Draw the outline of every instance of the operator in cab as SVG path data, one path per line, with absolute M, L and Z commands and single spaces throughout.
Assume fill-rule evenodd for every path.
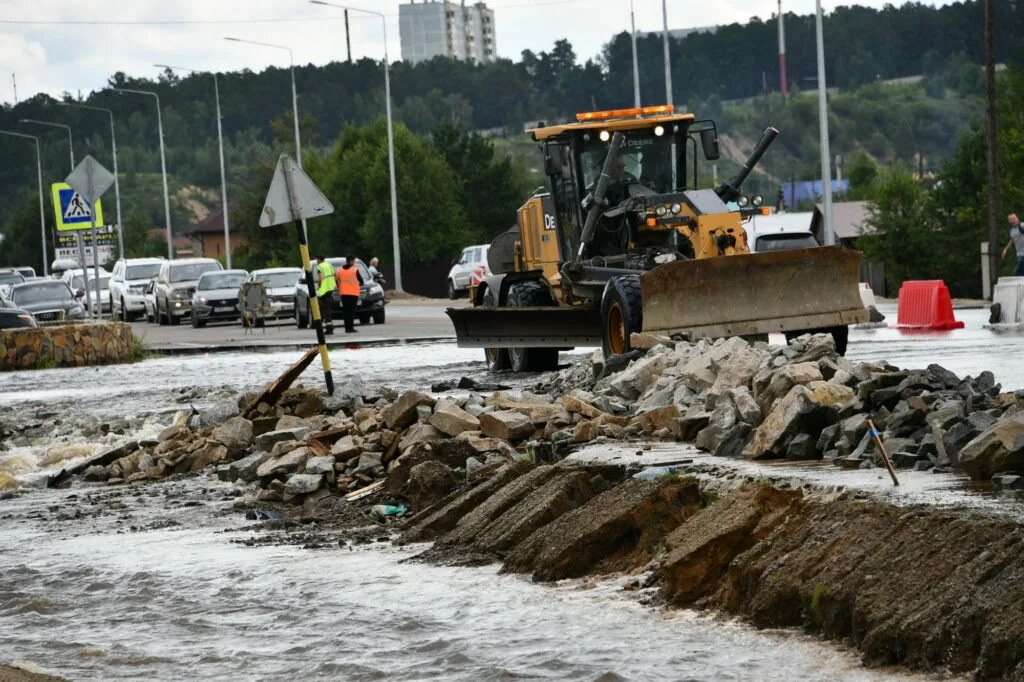
M 356 259 L 354 255 L 348 254 L 345 265 L 335 271 L 335 277 L 338 283 L 338 289 L 341 296 L 345 328 L 345 333 L 357 333 L 354 324 L 355 311 L 361 292 L 361 288 L 364 282 L 356 266 Z

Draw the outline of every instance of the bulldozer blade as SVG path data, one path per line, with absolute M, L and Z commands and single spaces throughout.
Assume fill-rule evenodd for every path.
M 458 347 L 467 348 L 489 348 L 546 347 L 564 348 L 601 345 L 599 311 L 593 308 L 571 307 L 477 307 L 460 309 L 450 308 L 446 311 L 452 321 L 456 331 Z
M 860 299 L 858 288 L 860 253 L 840 247 L 819 247 L 668 263 L 644 273 L 641 278 L 644 331 L 686 335 L 690 338 L 740 336 L 808 330 L 866 322 L 869 316 Z

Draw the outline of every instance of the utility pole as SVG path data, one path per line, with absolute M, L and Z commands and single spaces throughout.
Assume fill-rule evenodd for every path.
M 14 95 L 14 100 L 16 106 L 19 103 L 18 100 L 16 80 L 16 74 L 12 71 L 11 76 Z
M 786 64 L 784 19 L 782 9 L 782 0 L 778 0 L 778 64 L 779 72 L 780 90 L 784 98 L 788 97 L 788 82 Z
M 16 132 L 12 131 L 0 130 L 0 134 L 4 134 L 27 139 L 34 140 L 37 159 L 37 176 L 39 200 L 39 212 L 43 263 L 42 264 L 42 271 L 45 278 L 49 275 L 48 253 L 46 235 L 46 229 L 44 213 L 43 187 L 41 169 L 41 157 L 39 137 Z
M 637 50 L 635 20 L 635 16 L 633 4 L 633 0 L 630 0 L 631 30 L 632 58 L 633 74 L 634 96 L 634 106 L 638 109 L 641 105 Z
M 670 53 L 670 41 L 667 17 L 667 0 L 662 0 L 663 20 L 663 39 L 664 61 L 666 96 L 666 104 L 673 105 L 673 92 L 671 68 Z
M 349 24 L 349 13 L 348 9 L 344 9 L 344 17 L 346 40 L 347 55 L 347 59 L 348 63 L 352 64 L 352 59 L 351 46 Z
M 998 184 L 997 163 L 998 155 L 996 105 L 995 43 L 994 26 L 994 0 L 985 0 L 984 5 L 985 72 L 986 80 L 986 132 L 987 206 L 988 228 L 989 238 L 990 282 L 994 284 L 998 277 L 1000 261 L 998 257 L 999 232 L 998 211 Z
M 816 0 L 816 27 L 819 117 L 822 194 L 823 203 L 824 241 L 826 246 L 835 246 L 835 237 L 833 219 L 830 159 L 827 104 L 827 93 L 823 41 L 823 25 L 821 0 Z

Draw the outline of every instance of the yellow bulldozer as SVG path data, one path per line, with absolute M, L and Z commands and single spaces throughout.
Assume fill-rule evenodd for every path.
M 858 292 L 859 253 L 838 247 L 807 248 L 751 254 L 742 222 L 761 210 L 759 198 L 750 199 L 740 193 L 741 185 L 779 132 L 768 127 L 738 175 L 712 189 L 701 189 L 697 157 L 714 160 L 720 156 L 716 123 L 676 112 L 668 105 L 578 114 L 576 123 L 539 126 L 528 131 L 541 148 L 548 182 L 520 207 L 515 227 L 493 239 L 487 256 L 491 273 L 472 291 L 472 307 L 448 310 L 461 347 L 483 347 L 491 370 L 544 371 L 556 368 L 559 350 L 600 345 L 607 356 L 629 352 L 631 333 L 643 331 L 688 338 L 739 336 L 761 338 L 778 331 L 790 338 L 809 331 L 831 332 L 840 353 L 845 352 L 849 325 L 868 320 Z

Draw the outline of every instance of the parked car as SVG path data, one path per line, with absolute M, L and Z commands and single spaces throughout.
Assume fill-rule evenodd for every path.
M 459 259 L 454 262 L 447 276 L 447 287 L 448 297 L 454 300 L 461 294 L 469 289 L 475 271 L 482 267 L 481 277 L 491 275 L 487 260 L 489 244 L 466 247 L 463 251 Z
M 194 328 L 204 327 L 207 322 L 223 320 L 235 320 L 241 317 L 239 306 L 239 288 L 249 274 L 244 270 L 208 271 L 200 276 L 192 300 L 191 323 Z
M 198 280 L 203 273 L 223 270 L 218 260 L 208 258 L 191 258 L 163 262 L 155 281 L 154 294 L 155 315 L 159 324 L 178 324 L 184 316 L 191 314 L 191 304 Z
M 364 325 L 369 324 L 371 320 L 376 324 L 384 324 L 386 319 L 384 293 L 383 287 L 372 279 L 366 266 L 361 259 L 356 259 L 356 266 L 363 281 L 361 292 L 356 309 L 356 318 Z M 312 325 L 312 316 L 307 287 L 302 273 L 295 285 L 295 319 L 297 328 L 305 328 Z M 335 321 L 341 320 L 343 314 L 340 294 L 336 290 L 332 297 L 332 316 Z M 344 265 L 345 258 L 332 258 L 327 260 L 336 270 Z
M 146 287 L 158 274 L 164 258 L 132 258 L 118 260 L 113 269 L 110 280 L 109 293 L 109 302 L 112 315 L 126 323 L 146 313 L 144 301 Z
M 270 314 L 266 316 L 257 316 L 254 323 L 260 327 L 268 319 L 290 318 L 295 314 L 296 296 L 296 281 L 301 277 L 305 277 L 302 268 L 267 268 L 252 271 L 245 282 L 259 282 L 263 283 L 270 307 Z
M 23 309 L 18 308 L 14 303 L 2 294 L 0 294 L 0 329 L 22 328 L 27 327 L 34 327 L 38 326 L 34 318 L 31 313 Z
M 74 320 L 86 319 L 87 315 L 85 308 L 73 295 L 68 285 L 64 281 L 40 280 L 13 285 L 7 298 L 16 306 L 32 314 L 38 322 L 49 322 L 67 319 Z
M 71 259 L 56 259 L 51 263 L 50 274 L 53 279 L 62 279 L 64 271 L 71 269 L 76 269 L 80 268 L 78 261 Z
M 13 268 L 4 268 L 0 270 L 0 291 L 4 290 L 8 287 L 12 285 L 24 282 L 25 278 L 23 275 Z
M 24 277 L 26 281 L 37 277 L 34 267 L 30 266 L 16 266 L 12 268 Z
M 147 283 L 144 289 L 143 297 L 144 307 L 144 316 L 146 321 L 150 323 L 157 323 L 156 309 L 155 286 L 156 282 L 155 278 Z
M 101 313 L 108 313 L 110 309 L 110 297 L 109 293 L 110 273 L 103 268 L 99 268 L 99 277 L 100 291 L 98 297 L 96 292 L 95 271 L 93 267 L 87 269 L 84 278 L 82 268 L 64 270 L 61 279 L 69 286 L 76 298 L 82 299 L 83 304 L 88 301 L 87 309 L 95 310 L 96 306 L 100 306 Z

